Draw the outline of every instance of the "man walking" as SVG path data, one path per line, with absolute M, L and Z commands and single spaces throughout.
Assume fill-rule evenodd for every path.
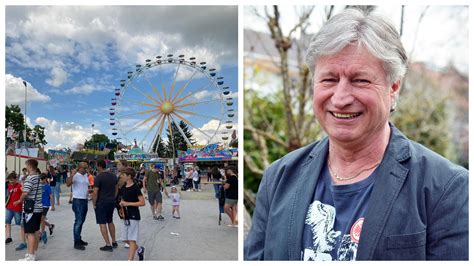
M 28 173 L 24 183 L 23 192 L 19 199 L 12 204 L 16 206 L 23 203 L 23 225 L 26 236 L 27 244 L 27 252 L 24 259 L 19 259 L 23 261 L 36 261 L 36 252 L 38 248 L 39 240 L 39 233 L 41 221 L 42 209 L 42 192 L 41 194 L 42 187 L 39 175 L 40 171 L 38 168 L 38 161 L 34 159 L 30 159 L 25 162 Z
M 113 221 L 113 214 L 115 205 L 116 185 L 116 176 L 106 170 L 106 164 L 104 160 L 98 160 L 97 163 L 98 174 L 95 180 L 94 185 L 92 199 L 96 217 L 96 221 L 100 228 L 101 233 L 106 245 L 100 248 L 100 250 L 112 252 L 117 246 L 115 235 L 115 227 Z M 110 242 L 109 235 L 110 234 L 111 241 Z
M 86 217 L 88 209 L 88 192 L 89 182 L 88 177 L 86 172 L 88 165 L 86 162 L 81 162 L 78 167 L 77 172 L 74 176 L 69 177 L 67 180 L 67 185 L 69 188 L 72 184 L 72 207 L 75 217 L 73 229 L 74 244 L 74 248 L 80 250 L 84 250 L 88 243 L 82 240 L 81 235 L 83 223 L 85 222 Z
M 155 220 L 164 220 L 164 217 L 161 215 L 162 211 L 162 193 L 161 195 L 162 179 L 160 176 L 159 169 L 157 165 L 152 166 L 152 170 L 146 171 L 145 176 L 143 181 L 144 185 L 144 192 L 148 194 L 148 199 L 151 206 L 152 213 Z

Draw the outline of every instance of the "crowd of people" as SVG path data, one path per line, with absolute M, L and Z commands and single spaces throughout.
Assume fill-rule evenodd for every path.
M 65 183 L 71 190 L 69 201 L 74 214 L 73 235 L 73 249 L 84 251 L 89 243 L 82 239 L 82 228 L 86 219 L 90 202 L 92 202 L 97 223 L 105 245 L 100 247 L 100 251 L 111 252 L 118 247 L 115 225 L 113 221 L 113 216 L 115 209 L 123 224 L 121 239 L 129 250 L 128 260 L 134 260 L 136 254 L 139 260 L 144 260 L 145 248 L 139 244 L 139 226 L 141 218 L 139 207 L 144 206 L 146 198 L 150 205 L 154 220 L 165 220 L 162 214 L 163 194 L 171 199 L 172 215 L 173 219 L 181 219 L 180 207 L 181 197 L 178 187 L 181 177 L 185 176 L 181 190 L 187 191 L 185 183 L 191 179 L 193 183 L 193 191 L 201 191 L 199 169 L 191 168 L 183 174 L 177 169 L 160 169 L 159 165 L 152 164 L 149 170 L 142 165 L 139 170 L 127 166 L 127 161 L 119 161 L 115 173 L 110 170 L 104 160 L 95 161 L 94 170 L 86 162 L 82 162 L 68 171 L 63 168 L 50 166 L 46 172 L 41 172 L 38 168 L 38 160 L 28 159 L 20 177 L 14 172 L 7 174 L 6 191 L 6 244 L 13 243 L 11 225 L 14 218 L 16 225 L 21 226 L 17 251 L 26 250 L 25 258 L 19 260 L 35 261 L 39 242 L 47 243 L 48 239 L 47 228 L 51 236 L 56 226 L 47 217 L 48 211 L 55 211 L 56 206 L 60 206 L 61 184 Z M 238 190 L 237 171 L 234 167 L 220 170 L 215 167 L 208 170 L 208 181 L 213 181 L 217 198 L 225 196 L 224 212 L 229 216 L 231 222 L 228 226 L 237 227 L 237 200 Z M 166 187 L 166 183 L 171 186 L 169 193 Z

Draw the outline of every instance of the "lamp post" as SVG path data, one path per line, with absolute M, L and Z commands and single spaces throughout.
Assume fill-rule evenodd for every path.
M 28 141 L 27 140 L 27 125 L 26 121 L 27 109 L 27 82 L 23 80 L 23 83 L 25 87 L 25 99 L 24 116 L 24 142 Z

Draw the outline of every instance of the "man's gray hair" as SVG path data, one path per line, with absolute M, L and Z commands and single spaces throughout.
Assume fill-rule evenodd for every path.
M 324 24 L 320 30 L 312 39 L 307 52 L 306 61 L 313 76 L 318 59 L 322 56 L 333 55 L 339 52 L 349 44 L 353 44 L 358 46 L 362 45 L 374 56 L 383 61 L 383 66 L 387 76 L 387 81 L 393 83 L 398 80 L 402 79 L 406 72 L 407 66 L 407 56 L 400 39 L 400 37 L 395 27 L 389 19 L 380 15 L 365 12 L 359 9 L 349 8 L 336 15 Z

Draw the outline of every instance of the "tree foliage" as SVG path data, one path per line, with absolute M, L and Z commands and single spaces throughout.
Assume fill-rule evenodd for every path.
M 84 147 L 88 149 L 96 149 L 98 150 L 101 146 L 102 145 L 104 146 L 111 141 L 109 139 L 105 134 L 95 134 L 93 135 L 92 135 L 90 140 L 86 140 L 84 144 Z
M 45 136 L 44 127 L 39 125 L 34 125 L 33 129 L 26 125 L 25 125 L 24 115 L 21 112 L 21 108 L 17 105 L 6 106 L 5 113 L 5 124 L 6 128 L 11 127 L 16 133 L 17 137 L 17 141 L 20 143 L 25 142 L 24 135 L 25 130 L 25 126 L 26 126 L 27 140 L 25 141 L 30 142 L 34 145 L 46 145 L 47 143 Z M 13 141 L 12 140 L 7 137 L 7 140 Z
M 170 134 L 170 129 L 168 125 L 167 133 L 167 140 L 166 144 L 161 138 L 157 138 L 152 145 L 152 151 L 156 151 L 160 157 L 166 158 L 170 158 L 177 157 L 179 150 L 187 150 L 188 145 L 185 139 L 179 130 L 174 122 L 171 122 L 171 130 L 172 134 Z M 193 139 L 193 135 L 189 127 L 185 122 L 181 120 L 178 124 L 181 129 L 185 135 L 192 145 L 196 145 L 196 141 Z M 156 148 L 158 144 L 158 149 Z M 174 151 L 174 156 L 172 155 Z

